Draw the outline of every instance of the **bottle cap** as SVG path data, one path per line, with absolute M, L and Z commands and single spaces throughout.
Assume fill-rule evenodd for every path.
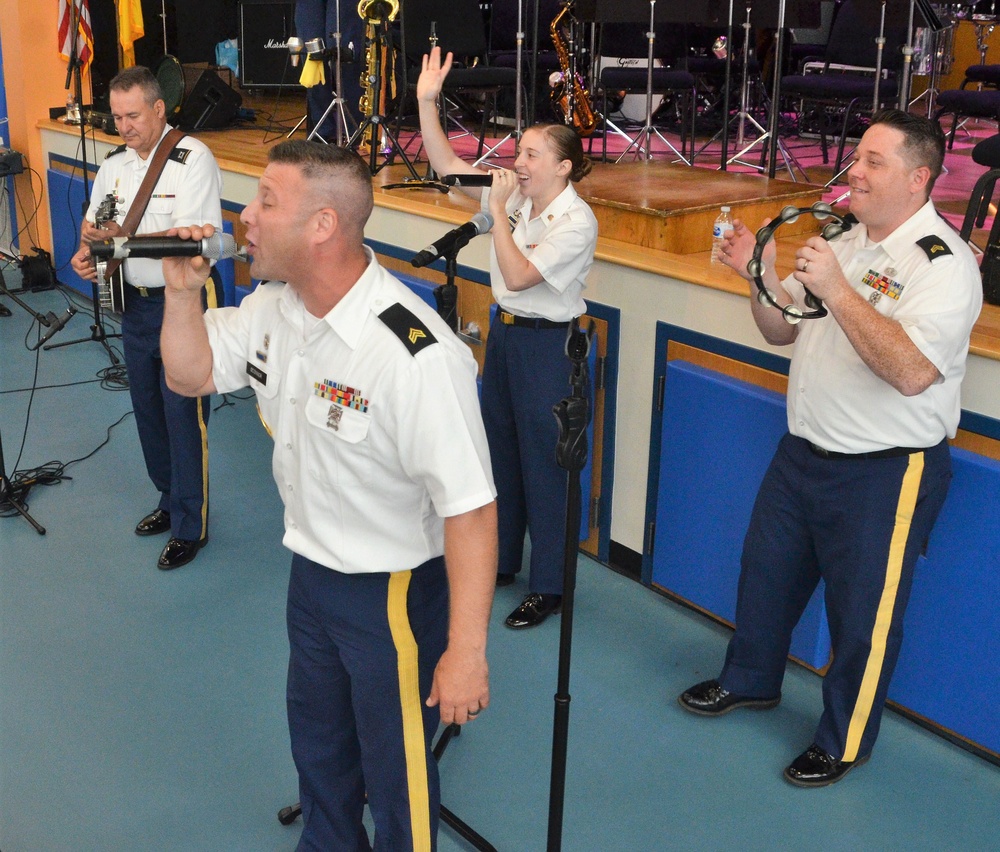
M 722 212 L 728 212 L 730 211 L 730 207 L 728 206 L 722 206 L 721 209 Z

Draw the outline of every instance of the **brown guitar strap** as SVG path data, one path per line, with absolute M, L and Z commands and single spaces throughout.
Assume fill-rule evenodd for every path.
M 122 224 L 123 235 L 128 238 L 133 235 L 147 207 L 154 188 L 170 155 L 179 142 L 187 134 L 175 128 L 171 128 L 161 141 L 142 181 L 135 198 Z M 124 259 L 112 259 L 107 264 L 105 276 L 109 281 L 122 263 Z

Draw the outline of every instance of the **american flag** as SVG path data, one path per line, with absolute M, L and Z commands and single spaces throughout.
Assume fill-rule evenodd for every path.
M 60 55 L 65 59 L 69 60 L 72 50 L 71 20 L 73 15 L 73 6 L 78 7 L 76 12 L 78 28 L 76 39 L 77 54 L 83 69 L 88 68 L 93 55 L 93 37 L 88 0 L 57 0 L 59 7 L 58 43 Z

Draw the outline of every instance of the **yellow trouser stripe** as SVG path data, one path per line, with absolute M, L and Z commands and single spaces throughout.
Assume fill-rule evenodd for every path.
M 429 787 L 426 759 L 426 750 L 420 693 L 417 645 L 409 623 L 406 603 L 411 571 L 395 572 L 390 575 L 387 605 L 388 622 L 396 650 L 402 715 L 404 747 L 414 852 L 430 852 L 431 847 Z
M 842 760 L 850 762 L 857 758 L 861 740 L 868 722 L 882 671 L 887 639 L 893 616 L 906 545 L 908 540 L 924 466 L 924 452 L 910 454 L 908 465 L 903 477 L 895 518 L 895 523 L 889 551 L 884 585 L 871 638 L 871 648 L 858 696 L 848 729 L 844 754 Z
M 205 284 L 206 298 L 206 307 L 209 309 L 213 309 L 219 307 L 218 294 L 218 288 L 219 286 L 213 277 L 209 277 Z
M 204 539 L 207 534 L 207 525 L 209 494 L 209 471 L 207 425 L 204 415 L 204 406 L 210 405 L 210 397 L 205 397 L 198 400 L 197 408 L 199 428 L 201 440 L 202 474 L 202 488 L 201 533 L 200 538 Z

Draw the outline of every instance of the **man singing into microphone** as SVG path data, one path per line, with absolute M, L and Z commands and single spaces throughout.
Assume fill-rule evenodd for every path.
M 161 551 L 157 565 L 162 571 L 177 568 L 193 560 L 208 538 L 208 463 L 207 426 L 210 409 L 208 396 L 191 400 L 166 388 L 158 344 L 164 304 L 162 261 L 153 259 L 134 259 L 124 261 L 125 309 L 122 319 L 122 336 L 132 404 L 148 475 L 160 494 L 157 507 L 134 527 L 137 535 L 150 536 L 168 532 L 172 535 Z M 121 72 L 109 83 L 111 110 L 124 144 L 109 153 L 94 180 L 91 204 L 81 228 L 81 246 L 71 262 L 75 272 L 86 280 L 96 279 L 88 243 L 122 235 L 121 224 L 130 210 L 150 163 L 169 130 L 162 90 L 150 70 L 137 65 Z M 164 166 L 134 233 L 155 234 L 184 225 L 209 222 L 221 229 L 221 172 L 206 145 L 187 136 L 176 145 Z M 95 217 L 101 202 L 111 193 L 117 200 L 116 218 L 96 226 Z
M 299 775 L 303 821 L 299 850 L 366 852 L 373 848 L 361 819 L 366 799 L 374 821 L 376 850 L 433 850 L 440 806 L 437 767 L 429 745 L 438 722 L 463 724 L 489 705 L 486 641 L 497 563 L 496 507 L 486 438 L 477 402 L 476 364 L 469 350 L 433 310 L 380 266 L 362 240 L 373 205 L 372 179 L 364 161 L 350 150 L 316 142 L 286 141 L 272 148 L 255 198 L 242 213 L 255 277 L 266 281 L 236 307 L 201 312 L 199 295 L 209 268 L 205 259 L 163 261 L 168 284 L 161 346 L 169 386 L 192 397 L 251 386 L 274 446 L 272 470 L 284 505 L 285 545 L 293 552 L 287 606 L 290 653 L 287 704 L 292 750 Z M 191 228 L 178 234 L 199 239 L 212 229 Z

